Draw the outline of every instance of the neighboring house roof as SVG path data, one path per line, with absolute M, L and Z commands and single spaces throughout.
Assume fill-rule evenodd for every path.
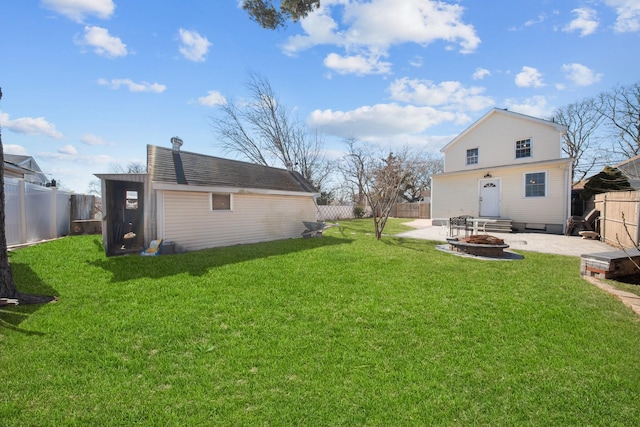
M 46 185 L 49 181 L 33 157 L 24 155 L 4 154 L 3 156 L 5 162 L 22 169 L 22 171 L 15 170 L 17 172 L 23 174 L 26 181 L 42 185 Z
M 640 188 L 640 155 L 637 155 L 612 166 L 622 172 L 622 174 L 626 176 L 629 181 L 632 188 L 636 189 Z M 572 190 L 582 190 L 587 182 L 597 174 L 597 173 L 584 178 L 582 181 L 577 182 L 572 185 Z
M 528 120 L 553 127 L 560 132 L 565 132 L 569 129 L 567 126 L 551 121 L 509 111 L 505 109 L 494 108 L 488 112 L 443 147 L 440 151 L 444 153 L 449 148 L 465 137 L 468 134 L 474 131 L 475 129 L 492 116 L 498 114 L 504 115 L 516 118 Z
M 617 169 L 623 173 L 627 178 L 632 188 L 636 189 L 640 188 L 640 155 L 637 155 L 622 162 L 614 166 Z
M 640 159 L 640 155 L 635 155 L 637 156 L 632 157 L 621 162 L 614 166 L 614 167 L 619 169 L 623 167 L 632 165 L 635 166 L 638 162 Z
M 26 174 L 28 174 L 32 173 L 32 171 L 23 167 L 20 166 L 14 163 L 4 160 L 4 165 L 5 173 L 10 171 L 13 175 L 22 177 Z
M 175 151 L 169 148 L 147 145 L 147 165 L 148 173 L 152 182 L 198 186 L 226 187 L 312 193 L 319 193 L 302 175 L 297 172 L 234 160 L 227 159 L 182 151 Z

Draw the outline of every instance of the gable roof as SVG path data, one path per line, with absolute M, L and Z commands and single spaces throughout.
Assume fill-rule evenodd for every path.
M 640 155 L 635 155 L 637 156 L 632 157 L 621 162 L 614 166 L 614 167 L 619 169 L 622 168 L 631 166 L 635 168 L 636 162 L 637 164 L 640 159 Z
M 33 171 L 30 170 L 18 165 L 18 164 L 5 160 L 4 161 L 3 160 L 4 164 L 5 171 L 10 171 L 18 175 L 23 175 L 32 173 Z
M 49 181 L 45 174 L 32 156 L 11 154 L 4 153 L 3 156 L 5 165 L 12 165 L 14 172 L 25 175 L 25 179 L 33 183 L 44 185 L 48 183 Z
M 490 118 L 495 115 L 504 115 L 509 117 L 527 120 L 544 125 L 550 126 L 554 128 L 559 132 L 565 132 L 569 129 L 567 126 L 548 120 L 541 119 L 519 113 L 508 111 L 507 109 L 493 108 L 452 140 L 439 151 L 444 152 L 449 148 Z
M 147 171 L 152 182 L 187 185 L 192 186 L 205 186 L 261 189 L 294 192 L 317 193 L 319 192 L 298 172 L 239 161 L 183 151 L 175 151 L 169 148 L 147 145 Z

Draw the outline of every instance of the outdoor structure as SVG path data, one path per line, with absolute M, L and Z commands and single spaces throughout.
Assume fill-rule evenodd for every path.
M 64 236 L 69 234 L 70 224 L 70 205 L 71 193 L 57 189 L 54 180 L 49 181 L 33 157 L 21 155 L 4 154 L 3 170 L 4 174 L 5 208 L 5 233 L 8 247 L 17 246 Z
M 628 180 L 632 189 L 636 190 L 640 189 L 640 155 L 637 155 L 622 162 L 614 166 L 614 168 L 618 169 Z
M 602 172 L 598 172 L 585 178 L 580 181 L 573 184 L 572 189 L 572 215 L 581 215 L 585 214 L 595 207 L 595 196 L 584 198 L 583 192 L 587 183 Z M 612 168 L 620 172 L 624 178 L 628 181 L 629 185 L 628 190 L 640 190 L 640 155 L 637 155 L 615 165 Z M 625 187 L 622 191 L 627 191 Z
M 5 154 L 4 155 L 4 169 L 6 177 L 23 179 L 27 182 L 34 184 L 45 186 L 49 186 L 51 184 L 33 157 L 24 155 Z
M 563 233 L 567 219 L 570 215 L 571 159 L 562 157 L 562 138 L 567 129 L 564 125 L 501 109 L 492 109 L 440 150 L 444 153 L 444 173 L 432 176 L 431 217 L 434 223 L 442 223 L 452 217 L 467 216 L 495 221 L 510 220 L 512 228 L 517 231 L 538 231 L 557 234 Z
M 147 145 L 147 174 L 95 174 L 101 181 L 104 214 L 102 228 L 104 246 L 107 255 L 140 252 L 154 240 L 163 239 L 163 248 L 172 247 L 179 251 L 190 251 L 215 247 L 300 237 L 304 228 L 303 221 L 317 221 L 315 199 L 320 194 L 298 172 L 182 151 L 182 140 L 172 137 L 172 149 Z

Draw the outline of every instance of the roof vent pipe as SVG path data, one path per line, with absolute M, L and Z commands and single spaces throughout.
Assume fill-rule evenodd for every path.
M 171 137 L 172 149 L 174 152 L 178 152 L 180 151 L 180 147 L 183 145 L 183 141 L 178 137 Z

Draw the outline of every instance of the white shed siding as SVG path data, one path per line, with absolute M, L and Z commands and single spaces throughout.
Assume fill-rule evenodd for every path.
M 567 177 L 569 164 L 558 163 L 544 164 L 524 165 L 519 167 L 505 168 L 491 171 L 493 178 L 500 180 L 500 217 L 523 223 L 559 224 L 564 223 L 568 214 L 565 210 L 568 196 L 568 190 Z M 432 218 L 446 218 L 462 215 L 479 216 L 479 182 L 483 177 L 485 171 L 473 173 L 434 176 L 432 190 Z M 525 173 L 546 172 L 547 176 L 547 193 L 545 197 L 525 197 L 524 191 L 525 181 Z
M 468 134 L 461 136 L 459 140 L 445 150 L 445 172 L 459 171 L 530 162 L 553 160 L 561 157 L 561 134 L 552 126 L 527 119 L 499 114 L 494 114 Z M 515 159 L 515 141 L 531 138 L 532 144 L 532 156 L 527 158 Z M 466 155 L 467 149 L 479 148 L 478 164 L 466 166 Z
M 162 219 L 163 239 L 175 242 L 180 249 L 191 250 L 300 237 L 304 227 L 301 221 L 316 221 L 316 209 L 312 197 L 238 194 L 232 194 L 232 211 L 212 211 L 210 207 L 210 192 L 192 192 L 164 191 L 161 204 L 163 211 Z

